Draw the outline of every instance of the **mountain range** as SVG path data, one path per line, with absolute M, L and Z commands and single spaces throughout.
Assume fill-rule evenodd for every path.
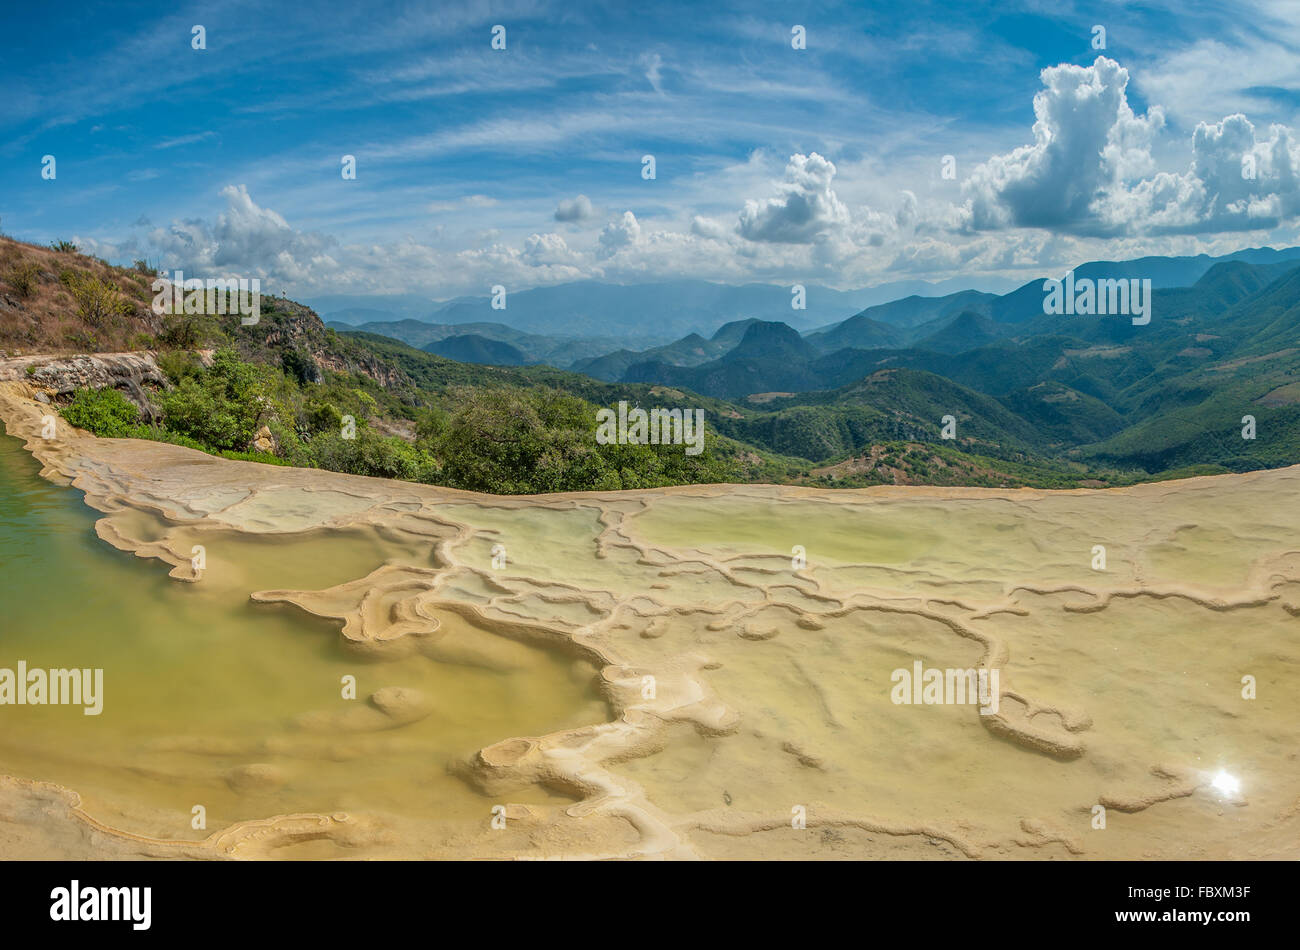
M 952 280 L 940 282 L 900 281 L 858 290 L 840 291 L 804 281 L 803 309 L 793 309 L 792 285 L 750 284 L 735 286 L 699 280 L 680 280 L 626 285 L 590 280 L 508 292 L 494 302 L 492 295 L 461 297 L 437 303 L 413 295 L 361 296 L 324 296 L 306 300 L 327 322 L 380 333 L 375 324 L 398 323 L 410 319 L 433 324 L 459 325 L 508 323 L 516 332 L 571 340 L 603 337 L 618 341 L 617 346 L 658 346 L 692 333 L 710 336 L 725 323 L 748 318 L 785 321 L 802 329 L 812 328 L 872 306 L 910 294 L 944 294 L 963 286 Z M 984 281 L 991 287 L 1006 285 L 1006 281 L 995 278 Z
M 573 347 L 563 350 L 568 370 L 614 384 L 659 386 L 736 406 L 714 424 L 725 435 L 776 453 L 820 463 L 843 464 L 873 443 L 897 439 L 937 442 L 942 417 L 955 417 L 960 448 L 997 455 L 1056 459 L 1059 464 L 1110 465 L 1157 473 L 1201 464 L 1237 470 L 1296 461 L 1300 398 L 1300 248 L 1262 248 L 1222 255 L 1093 262 L 1075 268 L 1075 279 L 1150 279 L 1153 290 L 1151 324 L 1137 327 L 1125 315 L 1085 316 L 1044 314 L 1043 277 L 1001 295 L 967 289 L 929 298 L 914 295 L 869 306 L 844 319 L 811 328 L 753 315 L 726 322 L 707 336 L 696 332 L 646 349 L 618 348 L 599 355 L 575 356 Z M 515 352 L 498 348 L 442 326 L 424 350 L 480 362 L 537 361 L 539 341 L 519 332 L 495 331 Z M 1243 416 L 1256 417 L 1257 438 L 1242 439 Z

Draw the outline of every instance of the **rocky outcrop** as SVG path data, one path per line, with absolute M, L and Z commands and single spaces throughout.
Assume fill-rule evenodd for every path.
M 320 382 L 324 377 L 324 372 L 359 373 L 370 377 L 387 389 L 408 389 L 412 384 L 408 375 L 390 361 L 360 347 L 344 344 L 328 330 L 313 309 L 286 298 L 265 296 L 261 298 L 261 311 L 258 324 L 240 328 L 236 344 L 245 358 L 280 366 L 304 382 Z
M 312 354 L 318 367 L 324 370 L 345 373 L 354 372 L 363 374 L 373 379 L 386 389 L 398 389 L 411 386 L 411 380 L 404 371 L 388 362 L 362 350 L 345 357 L 335 353 L 322 350 Z
M 267 453 L 275 453 L 277 445 L 273 435 L 268 426 L 262 425 L 249 445 L 249 450 Z
M 99 389 L 112 387 L 119 390 L 138 407 L 147 418 L 153 418 L 158 412 L 148 398 L 149 390 L 167 387 L 167 379 L 158 366 L 154 354 L 149 352 L 129 352 L 71 356 L 28 356 L 0 359 L 0 381 L 12 380 L 25 382 L 37 392 L 51 399 L 66 397 L 81 388 Z

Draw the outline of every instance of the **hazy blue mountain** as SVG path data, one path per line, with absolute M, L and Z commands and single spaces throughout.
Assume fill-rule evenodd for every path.
M 726 323 L 707 340 L 698 334 L 692 333 L 672 343 L 644 350 L 621 349 L 595 357 L 577 360 L 567 368 L 609 382 L 621 381 L 630 367 L 642 363 L 661 364 L 684 367 L 696 366 L 723 356 L 739 344 L 747 329 L 758 321 L 751 318 Z
M 580 340 L 576 339 L 524 333 L 502 323 L 442 324 L 407 318 L 402 320 L 369 322 L 354 326 L 331 320 L 326 325 L 340 331 L 356 331 L 379 334 L 424 350 L 431 344 L 454 336 L 470 334 L 509 344 L 522 354 L 524 363 L 545 363 L 566 369 L 573 361 L 587 360 L 606 353 L 620 345 L 616 338 L 596 337 Z
M 328 295 L 306 298 L 302 301 L 316 311 L 323 319 L 355 324 L 377 320 L 393 321 L 409 318 L 419 319 L 426 318 L 438 305 L 429 298 L 417 295 Z
M 710 339 L 713 343 L 721 345 L 729 349 L 738 344 L 746 332 L 753 323 L 757 322 L 755 318 L 750 318 L 730 322 L 719 328 Z
M 785 323 L 777 321 L 755 321 L 749 324 L 737 345 L 723 356 L 722 360 L 731 361 L 750 359 L 766 359 L 803 362 L 815 357 L 816 351 L 797 331 Z
M 728 340 L 708 339 L 693 333 L 664 346 L 641 351 L 622 349 L 597 357 L 577 360 L 567 368 L 609 382 L 619 381 L 631 366 L 643 362 L 660 362 L 677 366 L 695 366 L 721 356 L 733 347 L 734 342 Z
M 914 346 L 920 349 L 927 349 L 945 353 L 958 353 L 976 349 L 994 342 L 999 338 L 998 326 L 989 317 L 970 311 L 964 311 L 941 328 L 917 341 Z
M 478 334 L 464 334 L 448 337 L 430 343 L 423 347 L 425 351 L 462 362 L 486 365 L 509 366 L 523 365 L 528 362 L 527 357 L 520 350 L 505 342 L 488 338 Z
M 900 346 L 906 342 L 906 331 L 868 316 L 869 310 L 857 315 L 826 330 L 813 331 L 805 335 L 809 343 L 822 352 L 827 352 L 846 347 L 871 348 Z
M 1284 266 L 1288 263 L 1300 262 L 1300 247 L 1283 249 L 1263 248 L 1247 249 L 1216 257 L 1201 255 L 1186 257 L 1149 257 L 1126 261 L 1097 261 L 1085 263 L 1074 268 L 1075 279 L 1151 279 L 1153 289 L 1185 288 L 1194 286 L 1217 263 L 1240 262 L 1258 267 Z M 1020 323 L 1043 316 L 1044 280 L 1062 278 L 1064 273 L 1046 275 L 1031 281 L 1010 293 L 995 299 L 990 314 L 997 322 Z
M 829 381 L 823 359 L 834 359 L 845 354 L 860 354 L 865 360 L 867 351 L 845 349 L 820 359 L 816 349 L 793 328 L 779 321 L 753 321 L 748 325 L 736 346 L 717 359 L 692 367 L 674 366 L 662 361 L 648 361 L 630 366 L 621 382 L 654 382 L 690 389 L 716 398 L 732 399 L 760 393 L 796 393 L 838 384 Z M 855 370 L 836 365 L 832 375 L 839 381 L 851 378 Z
M 462 298 L 437 307 L 429 314 L 432 321 L 450 324 L 502 320 L 525 332 L 571 336 L 641 336 L 649 346 L 662 345 L 693 332 L 708 336 L 730 321 L 751 318 L 782 320 L 798 327 L 812 327 L 856 313 L 867 295 L 860 291 L 844 292 L 806 284 L 806 310 L 793 310 L 790 285 L 751 284 L 731 286 L 696 280 L 680 280 L 649 284 L 621 285 L 588 281 L 522 290 L 507 294 L 505 310 L 492 310 L 490 296 Z
M 809 335 L 821 349 L 831 349 L 849 345 L 863 345 L 854 341 L 861 327 L 882 324 L 897 328 L 911 328 L 967 310 L 984 313 L 989 312 L 997 296 L 972 290 L 962 290 L 945 296 L 931 297 L 911 296 L 871 307 L 839 323 L 820 328 Z
M 935 330 L 937 318 L 950 317 L 967 310 L 988 316 L 1000 323 L 1022 323 L 1043 316 L 1044 280 L 1061 277 L 1064 273 L 1039 276 L 1000 295 L 967 288 L 939 296 L 913 295 L 873 305 L 844 320 L 806 332 L 808 340 L 825 353 L 844 346 L 868 348 L 913 342 L 917 337 L 904 334 L 890 343 L 879 324 L 897 328 Z M 1153 289 L 1190 288 L 1217 265 L 1229 263 L 1248 264 L 1270 280 L 1300 260 L 1300 247 L 1280 249 L 1266 248 L 1246 249 L 1222 256 L 1148 257 L 1126 261 L 1093 261 L 1074 267 L 1075 279 L 1151 279 Z

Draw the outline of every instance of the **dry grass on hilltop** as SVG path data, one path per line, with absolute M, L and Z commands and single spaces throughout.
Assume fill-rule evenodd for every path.
M 142 265 L 131 269 L 113 266 L 102 260 L 71 250 L 58 250 L 0 237 L 0 351 L 7 355 L 32 352 L 57 353 L 118 351 L 153 348 L 163 320 L 151 311 L 153 270 Z

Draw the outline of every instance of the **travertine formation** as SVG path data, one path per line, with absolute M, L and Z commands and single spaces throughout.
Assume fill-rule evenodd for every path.
M 1300 467 L 1099 492 L 896 488 L 833 492 L 760 486 L 704 486 L 640 492 L 501 498 L 398 482 L 221 460 L 171 445 L 94 438 L 59 423 L 55 439 L 40 438 L 41 406 L 23 382 L 0 383 L 0 415 L 57 480 L 68 480 L 100 511 L 99 537 L 124 550 L 168 563 L 176 580 L 203 583 L 190 552 L 204 533 L 325 538 L 361 524 L 402 542 L 374 572 L 319 589 L 248 590 L 250 599 L 336 621 L 347 649 L 372 657 L 508 663 L 502 643 L 538 644 L 595 665 L 611 718 L 541 736 L 505 736 L 452 767 L 484 800 L 482 818 L 433 835 L 416 820 L 369 813 L 276 815 L 224 829 L 199 842 L 173 842 L 110 827 L 82 809 L 75 791 L 8 778 L 0 786 L 0 850 L 17 856 L 42 846 L 96 856 L 662 857 L 1243 858 L 1300 857 L 1300 540 Z M 303 713 L 304 738 L 382 729 L 396 737 L 428 714 L 429 696 L 392 688 L 342 717 Z M 998 671 L 995 703 L 898 703 L 895 672 L 924 668 Z M 284 784 L 275 764 L 258 762 L 226 776 L 231 788 Z M 518 790 L 542 787 L 567 795 L 568 804 L 520 804 Z M 171 527 L 149 536 L 133 527 L 133 513 L 150 512 Z M 421 538 L 433 553 L 422 563 L 400 554 Z

